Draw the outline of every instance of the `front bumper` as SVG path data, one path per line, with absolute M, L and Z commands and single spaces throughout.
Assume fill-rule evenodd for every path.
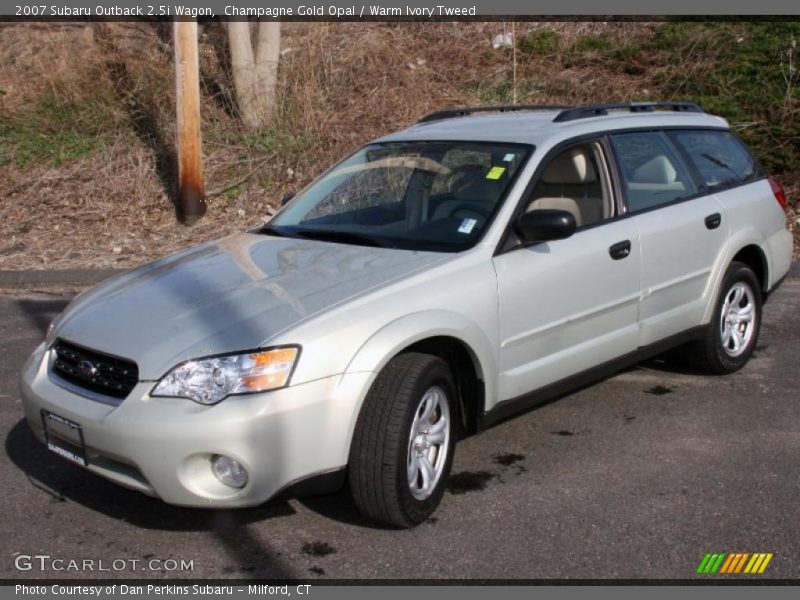
M 338 375 L 266 393 L 231 397 L 213 406 L 204 406 L 185 399 L 153 398 L 148 395 L 155 382 L 140 382 L 118 407 L 102 403 L 64 388 L 49 371 L 49 354 L 43 343 L 32 355 L 23 369 L 21 384 L 22 402 L 27 420 L 37 437 L 44 442 L 42 411 L 48 411 L 79 424 L 83 431 L 89 470 L 119 484 L 159 498 L 170 504 L 199 507 L 241 507 L 261 504 L 292 484 L 311 476 L 340 469 L 346 465 L 351 437 L 358 409 L 371 379 L 371 372 Z M 239 461 L 248 471 L 249 481 L 243 489 L 229 488 L 216 479 L 211 469 L 211 456 L 222 453 Z

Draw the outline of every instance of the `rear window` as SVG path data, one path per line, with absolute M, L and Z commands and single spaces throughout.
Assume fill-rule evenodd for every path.
M 670 135 L 675 143 L 682 148 L 699 173 L 703 184 L 708 188 L 739 184 L 753 179 L 761 175 L 757 163 L 740 141 L 731 132 L 706 130 L 707 131 L 681 131 L 671 132 Z

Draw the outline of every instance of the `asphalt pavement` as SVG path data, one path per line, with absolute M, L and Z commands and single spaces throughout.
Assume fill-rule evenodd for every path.
M 234 511 L 180 509 L 114 485 L 56 457 L 36 441 L 23 420 L 17 385 L 20 367 L 68 297 L 52 293 L 8 292 L 0 295 L 0 423 L 5 439 L 0 464 L 3 516 L 0 569 L 1 578 L 170 577 L 211 578 L 398 578 L 402 579 L 611 578 L 800 578 L 800 406 L 797 383 L 800 360 L 800 279 L 791 277 L 766 305 L 764 324 L 754 357 L 745 369 L 729 377 L 703 377 L 674 360 L 649 362 L 501 424 L 458 445 L 451 486 L 434 518 L 411 531 L 376 529 L 359 517 L 346 493 Z M 706 552 L 765 552 L 775 554 L 764 575 L 695 575 Z

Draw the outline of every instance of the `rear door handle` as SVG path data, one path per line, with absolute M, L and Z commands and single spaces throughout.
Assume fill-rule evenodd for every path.
M 707 229 L 712 230 L 717 228 L 721 223 L 721 213 L 715 213 L 710 215 L 705 218 L 705 225 Z
M 609 249 L 609 253 L 612 259 L 616 260 L 620 260 L 625 258 L 629 256 L 631 252 L 631 244 L 630 240 L 626 240 L 613 244 Z

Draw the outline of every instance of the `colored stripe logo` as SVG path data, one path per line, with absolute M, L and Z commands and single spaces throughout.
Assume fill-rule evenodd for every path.
M 697 569 L 696 573 L 701 574 L 763 574 L 773 557 L 773 553 L 707 553 L 704 557 Z

